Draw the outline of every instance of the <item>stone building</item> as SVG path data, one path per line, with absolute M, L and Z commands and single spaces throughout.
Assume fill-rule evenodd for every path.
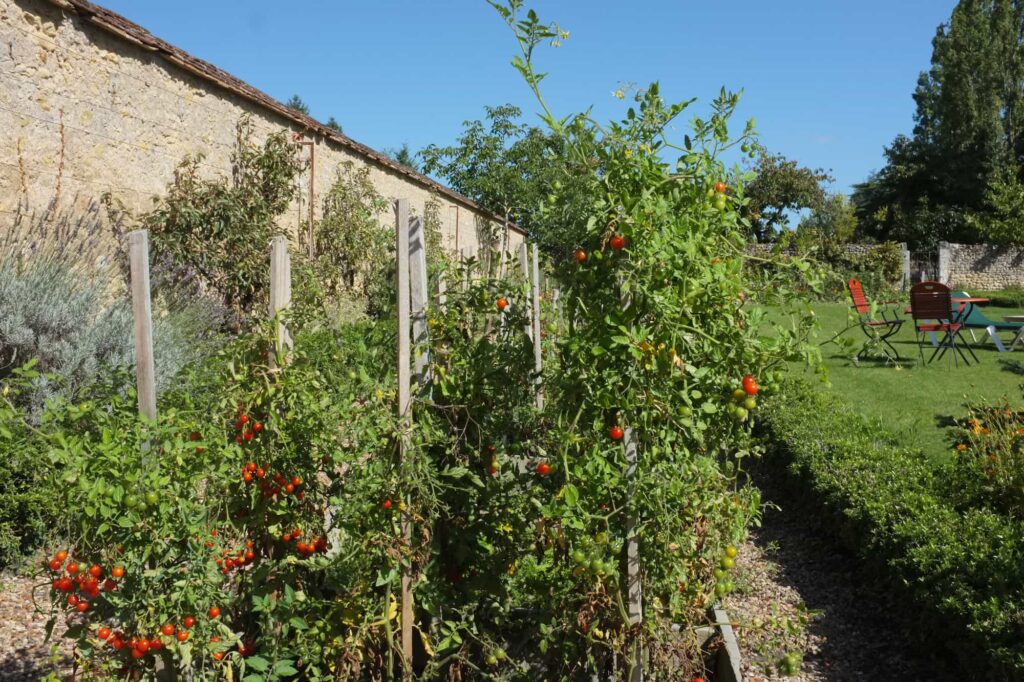
M 503 232 L 502 220 L 462 195 L 289 107 L 211 64 L 185 53 L 117 14 L 84 0 L 0 0 L 0 230 L 11 224 L 19 209 L 44 207 L 55 199 L 62 204 L 85 203 L 108 192 L 133 211 L 151 208 L 154 196 L 162 194 L 184 156 L 203 154 L 202 169 L 211 176 L 227 175 L 238 122 L 244 113 L 251 116 L 258 139 L 283 129 L 291 131 L 310 161 L 300 179 L 299 199 L 282 219 L 282 227 L 301 235 L 308 224 L 310 203 L 317 213 L 322 196 L 332 184 L 340 165 L 346 162 L 369 167 L 374 186 L 384 197 L 409 199 L 413 213 L 422 215 L 432 197 L 439 205 L 443 242 L 450 250 L 477 250 L 485 236 Z M 512 226 L 507 237 L 512 251 L 525 236 Z

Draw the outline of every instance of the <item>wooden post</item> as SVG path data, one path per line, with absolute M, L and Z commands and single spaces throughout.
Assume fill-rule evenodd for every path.
M 425 235 L 422 218 L 416 216 L 410 218 L 408 223 L 411 300 L 412 337 L 415 348 L 413 381 L 420 386 L 427 384 L 428 378 L 425 373 L 428 363 L 427 330 L 427 294 L 428 290 Z
M 152 315 L 150 284 L 148 234 L 146 230 L 136 230 L 128 234 L 134 332 L 138 402 L 140 413 L 150 420 L 156 419 L 156 397 L 155 364 L 153 350 Z
M 528 253 L 528 248 L 525 241 L 520 245 L 519 254 L 519 261 L 524 283 L 526 285 L 523 290 L 524 295 L 529 296 L 530 279 Z M 528 339 L 533 339 L 533 332 L 529 317 L 523 325 L 524 332 Z M 524 298 L 524 308 L 526 307 Z
M 544 408 L 544 398 L 542 382 L 542 334 L 540 314 L 540 284 L 538 247 L 536 242 L 533 246 L 532 275 L 532 312 L 533 332 L 532 336 L 534 349 L 536 405 L 539 410 Z
M 626 534 L 628 613 L 630 624 L 635 625 L 642 623 L 642 597 L 639 547 L 635 536 L 636 518 L 631 515 L 626 518 Z M 638 457 L 637 446 L 632 427 L 627 427 L 624 432 L 624 440 L 627 463 L 627 496 L 632 499 L 635 487 L 634 478 L 636 473 Z M 643 678 L 642 644 L 638 641 L 633 652 L 632 671 L 629 682 L 642 682 Z
M 442 310 L 445 308 L 447 301 L 447 289 L 446 274 L 445 272 L 441 272 L 438 277 L 438 305 Z
M 401 432 L 400 445 L 400 467 L 404 466 L 404 460 L 409 447 L 408 432 L 411 427 L 410 314 L 409 202 L 405 198 L 397 201 L 396 218 L 397 250 L 398 373 L 398 414 Z M 410 679 L 413 648 L 412 631 L 413 610 L 410 569 L 403 564 L 401 572 L 401 633 L 403 678 Z M 411 546 L 412 533 L 411 522 L 407 511 L 402 511 L 401 528 L 406 545 Z
M 288 250 L 288 242 L 286 237 L 281 234 L 272 238 L 271 243 L 271 260 L 269 307 L 269 313 L 272 318 L 276 317 L 291 304 L 291 294 L 290 257 Z M 284 323 L 278 320 L 277 325 L 276 342 L 273 362 L 276 362 L 277 356 L 284 358 L 292 346 L 292 339 Z

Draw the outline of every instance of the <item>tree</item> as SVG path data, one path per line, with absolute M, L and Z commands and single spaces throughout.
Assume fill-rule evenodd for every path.
M 298 94 L 294 94 L 285 104 L 289 107 L 305 115 L 310 115 L 310 110 L 308 105 Z
M 937 28 L 930 70 L 920 76 L 914 95 L 916 106 L 913 136 L 899 136 L 886 150 L 886 166 L 856 187 L 854 198 L 864 231 L 880 238 L 906 240 L 915 247 L 930 246 L 941 240 L 973 241 L 997 233 L 1003 239 L 1024 241 L 1024 229 L 1014 236 L 1000 227 L 988 230 L 984 227 L 989 220 L 1001 221 L 1004 228 L 1024 217 L 1000 193 L 1006 185 L 1021 180 L 1024 154 L 1024 5 L 1013 0 L 960 0 L 947 23 Z
M 840 193 L 829 194 L 807 217 L 802 219 L 797 228 L 797 234 L 812 237 L 817 241 L 827 241 L 838 244 L 848 243 L 856 233 L 857 223 L 855 207 L 846 196 Z
M 749 200 L 746 210 L 746 216 L 750 223 L 755 238 L 759 241 L 770 241 L 778 231 L 788 225 L 788 215 L 790 211 L 809 208 L 813 210 L 821 206 L 825 199 L 825 193 L 821 183 L 832 181 L 831 177 L 821 169 L 812 169 L 799 166 L 796 161 L 787 159 L 781 155 L 765 153 L 761 156 L 755 169 L 756 175 L 746 186 L 745 193 Z
M 343 133 L 343 129 L 340 123 L 336 120 L 334 116 L 330 116 L 325 125 L 325 126 L 334 130 L 340 133 Z
M 450 186 L 490 210 L 513 221 L 548 251 L 565 251 L 580 243 L 586 226 L 579 221 L 583 211 L 571 210 L 570 205 L 583 206 L 592 194 L 592 179 L 596 171 L 594 166 L 582 167 L 568 158 L 563 139 L 520 122 L 521 111 L 512 104 L 485 108 L 486 120 L 465 121 L 463 133 L 455 145 L 445 146 L 430 145 L 420 153 L 424 172 L 438 176 Z M 556 203 L 549 200 L 556 194 L 572 199 Z
M 416 159 L 416 154 L 411 151 L 407 143 L 403 143 L 400 148 L 390 148 L 385 150 L 386 155 L 398 163 L 414 170 L 420 171 L 419 165 Z

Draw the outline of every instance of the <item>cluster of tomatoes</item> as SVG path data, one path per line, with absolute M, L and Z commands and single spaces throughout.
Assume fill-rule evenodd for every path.
M 302 477 L 295 475 L 290 478 L 277 472 L 271 476 L 270 481 L 266 480 L 268 473 L 265 468 L 258 465 L 254 462 L 249 462 L 241 467 L 241 479 L 246 483 L 251 483 L 255 481 L 260 481 L 260 490 L 265 498 L 273 498 L 283 495 L 294 495 L 298 501 L 304 500 L 305 496 Z
M 624 236 L 615 233 L 609 240 L 609 245 L 614 252 L 619 252 L 626 246 L 626 240 Z M 574 254 L 575 260 L 582 265 L 588 260 L 588 254 L 584 249 L 578 248 Z
M 734 587 L 732 580 L 728 576 L 730 570 L 735 566 L 735 558 L 737 554 L 737 549 L 731 545 L 726 547 L 720 560 L 719 567 L 714 570 L 714 574 L 716 581 L 715 592 L 716 596 L 721 597 L 728 593 L 733 591 Z
M 105 570 L 97 564 L 86 567 L 73 560 L 68 562 L 68 551 L 60 550 L 48 562 L 48 567 L 55 575 L 51 583 L 53 592 L 67 594 L 67 606 L 81 614 L 87 612 L 90 608 L 91 601 L 98 598 L 102 593 L 117 590 L 116 580 L 124 576 L 124 568 L 116 565 L 111 571 L 111 577 L 104 578 Z
M 227 575 L 230 571 L 240 569 L 253 563 L 257 557 L 252 539 L 245 542 L 245 549 L 238 549 L 237 551 L 223 550 L 221 556 L 215 560 L 216 565 L 220 568 L 222 574 Z M 212 546 L 212 543 L 207 543 L 208 548 Z
M 738 388 L 734 390 L 731 403 L 729 404 L 728 409 L 735 419 L 742 421 L 746 420 L 749 414 L 756 408 L 757 404 L 756 396 L 759 392 L 759 388 L 756 380 L 752 375 L 747 375 L 742 380 L 742 388 Z
M 281 539 L 283 543 L 296 542 L 296 550 L 301 556 L 308 557 L 315 553 L 322 553 L 327 551 L 328 544 L 325 537 L 319 536 L 312 538 L 312 542 L 306 542 L 302 541 L 302 531 L 296 528 L 295 530 L 282 534 Z
M 234 425 L 237 432 L 238 432 L 235 439 L 238 444 L 244 444 L 250 442 L 258 434 L 263 431 L 264 426 L 261 421 L 253 420 L 243 409 Z

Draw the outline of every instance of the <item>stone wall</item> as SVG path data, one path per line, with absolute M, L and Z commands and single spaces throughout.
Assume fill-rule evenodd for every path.
M 910 253 L 905 242 L 899 243 L 903 258 L 903 267 L 902 288 L 906 289 L 912 281 L 912 274 L 910 270 Z M 765 257 L 775 252 L 775 244 L 769 243 L 751 243 L 746 245 L 746 253 L 752 256 Z M 878 244 L 846 244 L 844 248 L 850 256 L 855 256 L 865 255 L 875 248 Z M 791 256 L 799 255 L 798 250 L 790 248 L 778 250 L 782 255 Z
M 309 183 L 313 181 L 315 210 L 344 162 L 369 166 L 376 189 L 387 198 L 408 198 L 414 214 L 421 214 L 432 196 L 440 203 L 444 245 L 451 250 L 479 249 L 482 235 L 500 232 L 500 220 L 460 195 L 305 116 L 287 108 L 256 89 L 162 41 L 119 16 L 82 0 L 0 0 L 0 231 L 11 224 L 18 210 L 40 209 L 55 199 L 63 205 L 82 207 L 107 191 L 136 212 L 153 206 L 153 197 L 163 193 L 178 163 L 187 155 L 203 154 L 202 171 L 209 176 L 228 175 L 237 122 L 244 113 L 252 116 L 258 140 L 285 128 L 315 144 L 315 172 L 303 171 L 299 198 L 282 219 L 282 226 L 295 234 L 308 220 Z M 513 252 L 524 237 L 513 229 L 508 238 Z M 311 154 L 309 146 L 301 148 L 304 156 Z
M 955 288 L 969 290 L 1000 290 L 1011 286 L 1024 287 L 1024 249 L 1017 247 L 1007 247 L 988 245 L 972 245 L 948 243 L 942 242 L 939 248 L 939 280 L 948 283 Z

